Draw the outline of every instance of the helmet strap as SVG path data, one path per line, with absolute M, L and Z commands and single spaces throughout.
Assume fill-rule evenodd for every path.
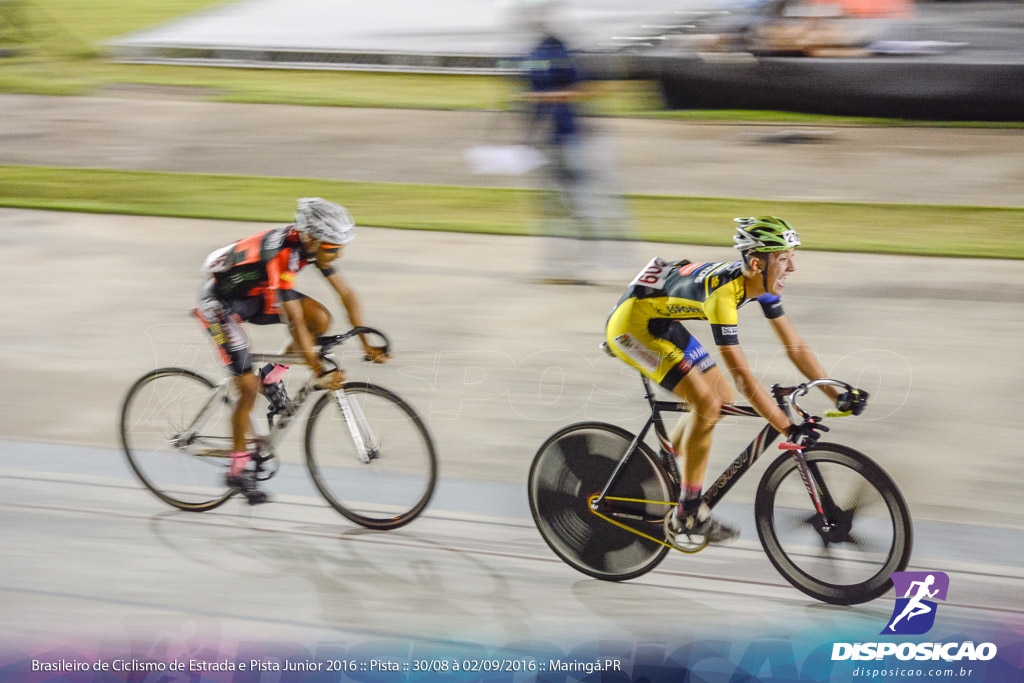
M 765 256 L 764 264 L 762 272 L 763 283 L 764 293 L 768 295 L 767 278 L 767 272 L 770 261 L 770 252 L 763 252 Z
M 747 252 L 740 252 L 744 263 L 749 269 L 751 258 L 761 258 L 763 263 L 762 268 L 762 281 L 765 294 L 769 293 L 767 286 L 767 271 L 770 260 L 770 252 L 758 252 L 751 250 Z

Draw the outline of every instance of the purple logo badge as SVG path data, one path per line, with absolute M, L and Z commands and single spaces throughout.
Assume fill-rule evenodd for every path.
M 925 633 L 931 629 L 934 623 L 937 605 L 933 600 L 946 600 L 949 583 L 949 578 L 945 573 L 937 571 L 921 571 L 917 572 L 896 572 L 891 575 L 897 597 L 893 612 L 888 624 L 880 634 L 920 635 Z

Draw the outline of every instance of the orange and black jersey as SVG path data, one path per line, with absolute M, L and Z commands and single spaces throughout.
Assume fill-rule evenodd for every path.
M 216 251 L 209 256 L 203 270 L 214 278 L 213 295 L 223 301 L 261 296 L 265 299 L 265 313 L 276 313 L 278 300 L 287 301 L 300 297 L 294 290 L 295 277 L 300 270 L 314 261 L 304 251 L 298 232 L 292 225 L 256 234 Z M 333 273 L 334 269 L 330 267 L 321 271 L 326 277 Z
M 741 261 L 710 263 L 691 263 L 687 261 L 667 262 L 655 257 L 631 282 L 621 301 L 635 299 L 634 311 L 638 306 L 649 320 L 660 319 L 686 320 L 697 319 L 710 321 L 716 345 L 733 345 L 738 343 L 738 308 L 747 303 Z M 778 318 L 784 314 L 779 296 L 767 294 L 757 298 L 767 318 Z

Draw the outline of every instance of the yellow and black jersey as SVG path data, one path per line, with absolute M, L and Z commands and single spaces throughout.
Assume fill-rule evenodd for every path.
M 738 343 L 738 308 L 747 302 L 741 261 L 710 263 L 691 263 L 687 261 L 667 262 L 655 257 L 630 283 L 619 305 L 633 298 L 632 317 L 639 315 L 648 319 L 687 320 L 695 319 L 706 320 L 710 323 L 716 345 L 733 345 Z M 762 295 L 758 299 L 767 318 L 777 318 L 784 314 L 779 296 Z

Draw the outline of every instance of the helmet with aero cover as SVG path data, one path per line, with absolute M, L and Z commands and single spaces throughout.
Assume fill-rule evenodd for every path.
M 318 197 L 310 198 L 298 199 L 298 207 L 295 214 L 295 228 L 312 238 L 328 244 L 337 245 L 344 245 L 354 240 L 355 223 L 348 211 L 342 206 Z
M 742 252 L 746 258 L 747 252 L 772 252 L 788 250 L 799 246 L 801 242 L 796 231 L 786 220 L 773 216 L 737 218 L 733 219 L 738 223 L 737 232 L 733 237 L 735 248 Z

